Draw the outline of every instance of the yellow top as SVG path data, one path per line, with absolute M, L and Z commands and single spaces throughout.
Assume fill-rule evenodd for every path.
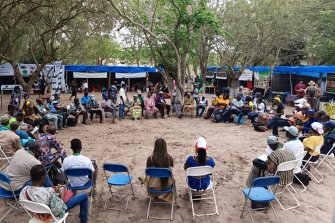
M 324 140 L 324 139 L 322 135 L 318 136 L 311 136 L 303 140 L 303 144 L 305 148 L 308 148 L 312 150 L 308 153 L 312 156 L 315 156 L 320 155 L 320 151 L 322 144 L 323 146 Z

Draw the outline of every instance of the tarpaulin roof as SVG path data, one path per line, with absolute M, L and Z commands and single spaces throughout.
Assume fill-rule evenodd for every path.
M 150 72 L 158 72 L 158 69 L 155 67 L 137 66 L 139 67 L 131 66 L 115 66 L 95 65 L 65 65 L 65 71 L 76 72 L 95 72 L 97 73 L 102 72 L 106 72 L 125 73 L 131 73 Z
M 276 66 L 275 65 L 273 74 L 275 75 L 282 74 L 288 74 L 297 75 L 308 76 L 318 78 L 320 77 L 322 73 L 335 73 L 335 66 Z M 269 66 L 250 66 L 245 68 L 255 72 L 266 72 L 270 71 L 271 67 Z M 209 68 L 208 66 L 208 70 L 218 70 L 225 67 L 214 66 L 210 66 Z M 236 66 L 232 68 L 237 70 L 238 66 L 237 66 Z

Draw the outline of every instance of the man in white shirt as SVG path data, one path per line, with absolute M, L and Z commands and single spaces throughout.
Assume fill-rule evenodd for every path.
M 73 155 L 68 156 L 64 159 L 63 164 L 63 169 L 65 170 L 73 168 L 87 168 L 92 170 L 93 172 L 93 177 L 94 183 L 96 180 L 97 172 L 91 161 L 88 157 L 81 155 L 80 153 L 82 149 L 82 145 L 80 140 L 75 138 L 75 139 L 71 140 L 71 148 L 73 151 Z M 68 176 L 68 180 L 71 186 L 72 186 L 76 187 L 85 185 L 88 182 L 89 178 L 88 176 L 76 177 Z
M 124 118 L 125 110 L 124 112 L 125 106 L 126 97 L 125 90 L 125 84 L 121 84 L 121 88 L 120 88 L 118 97 L 119 111 L 119 120 L 124 119 Z
M 286 136 L 288 140 L 283 146 L 283 150 L 286 150 L 290 152 L 295 156 L 296 156 L 302 152 L 304 151 L 304 146 L 302 142 L 298 139 L 298 132 L 299 132 L 297 128 L 293 126 L 287 127 L 289 126 L 285 126 L 284 129 L 286 132 Z

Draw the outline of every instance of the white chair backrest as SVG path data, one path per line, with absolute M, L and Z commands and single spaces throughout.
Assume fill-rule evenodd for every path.
M 186 169 L 186 175 L 189 176 L 196 177 L 203 176 L 211 174 L 213 174 L 214 171 L 212 167 L 208 166 L 200 166 L 196 167 L 190 167 Z
M 51 210 L 50 209 L 47 205 L 40 203 L 35 202 L 26 200 L 19 200 L 20 204 L 27 210 L 34 213 L 45 214 L 52 214 Z
M 296 163 L 298 162 L 295 160 L 291 160 L 293 161 L 289 161 L 281 163 L 277 168 L 277 172 L 280 172 L 292 170 L 296 168 Z

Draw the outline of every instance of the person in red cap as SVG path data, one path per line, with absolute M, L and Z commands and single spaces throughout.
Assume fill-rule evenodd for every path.
M 196 155 L 194 156 L 189 156 L 186 161 L 184 165 L 185 170 L 190 167 L 207 166 L 212 166 L 210 167 L 214 168 L 215 164 L 214 158 L 207 156 L 207 143 L 204 137 L 199 137 L 201 138 L 198 138 L 195 145 L 195 149 Z M 197 190 L 203 190 L 207 189 L 209 185 L 213 183 L 211 180 L 209 175 L 208 175 L 200 179 L 192 177 L 188 177 L 188 183 L 191 188 Z

